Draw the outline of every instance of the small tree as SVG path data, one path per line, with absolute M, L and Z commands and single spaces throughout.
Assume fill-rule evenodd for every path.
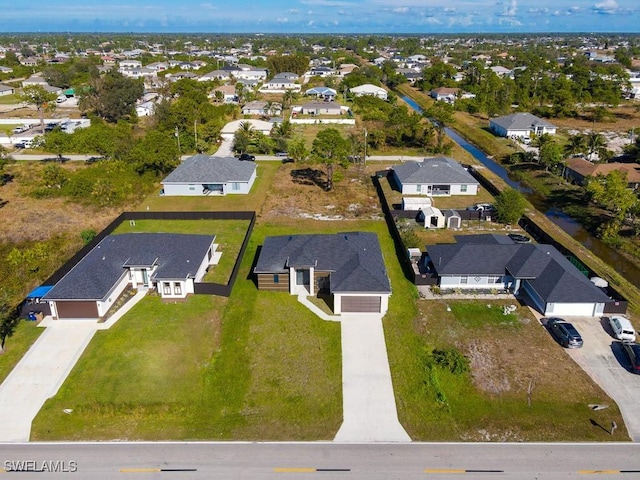
M 336 166 L 342 166 L 346 168 L 348 164 L 348 158 L 349 146 L 348 141 L 343 138 L 338 130 L 334 128 L 328 128 L 319 132 L 313 142 L 311 154 L 313 160 L 318 163 L 324 166 L 327 180 L 326 191 L 332 191 Z
M 40 129 L 41 133 L 44 133 L 44 111 L 52 111 L 55 109 L 56 105 L 55 101 L 58 96 L 54 93 L 47 92 L 41 85 L 29 85 L 24 87 L 22 91 L 18 96 L 20 100 L 28 104 L 35 106 L 38 112 L 40 120 Z
M 494 203 L 496 210 L 496 217 L 498 222 L 506 224 L 517 224 L 526 209 L 526 200 L 520 191 L 511 188 L 507 188 L 500 194 L 496 198 Z
M 293 138 L 289 143 L 287 153 L 289 158 L 293 160 L 297 163 L 304 163 L 307 159 L 309 155 L 309 150 L 306 146 L 305 142 L 303 138 Z

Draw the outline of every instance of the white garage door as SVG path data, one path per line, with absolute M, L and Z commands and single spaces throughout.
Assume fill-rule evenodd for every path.
M 594 316 L 594 303 L 557 303 L 553 304 L 553 309 L 549 309 L 550 305 L 547 306 L 547 315 L 562 316 Z

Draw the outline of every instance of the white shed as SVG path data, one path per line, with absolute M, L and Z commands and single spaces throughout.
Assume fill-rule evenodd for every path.
M 424 217 L 424 225 L 426 229 L 435 228 L 445 228 L 445 217 L 443 213 L 437 208 L 431 206 L 427 208 L 422 210 Z
M 424 210 L 432 206 L 432 197 L 403 197 L 402 202 L 402 210 L 409 211 L 417 211 Z

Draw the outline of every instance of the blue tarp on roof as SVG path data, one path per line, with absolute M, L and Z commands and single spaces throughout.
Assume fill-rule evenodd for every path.
M 31 292 L 27 295 L 27 298 L 41 298 L 53 288 L 53 286 L 41 286 L 36 288 Z

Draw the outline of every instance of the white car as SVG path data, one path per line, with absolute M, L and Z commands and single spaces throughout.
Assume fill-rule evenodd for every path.
M 627 318 L 620 316 L 611 316 L 609 319 L 609 323 L 613 331 L 615 338 L 624 341 L 635 342 L 636 338 L 636 334 L 632 324 Z

